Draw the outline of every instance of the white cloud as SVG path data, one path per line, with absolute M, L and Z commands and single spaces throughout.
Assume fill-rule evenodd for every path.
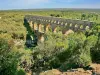
M 13 2 L 9 5 L 14 6 L 19 6 L 17 7 L 21 6 L 19 7 L 25 7 L 33 5 L 33 6 L 45 3 L 48 3 L 50 1 L 48 0 L 17 0 L 15 1 L 11 1 Z
M 77 0 L 75 0 L 62 0 L 68 2 L 73 2 Z
M 63 2 L 73 2 L 77 0 L 53 0 L 51 1 L 55 1 L 58 2 L 56 1 Z
M 23 3 L 30 4 L 34 4 L 41 3 L 45 3 L 49 1 L 50 0 L 18 0 L 22 3 L 23 1 Z

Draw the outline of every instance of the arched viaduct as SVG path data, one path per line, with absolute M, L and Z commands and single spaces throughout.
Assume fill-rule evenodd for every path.
M 50 27 L 51 29 L 54 33 L 55 33 L 57 29 L 57 27 L 60 27 L 63 34 L 67 34 L 65 33 L 69 30 L 75 31 L 73 32 L 81 31 L 85 31 L 87 29 L 91 29 L 93 25 L 93 22 L 79 20 L 65 19 L 61 18 L 51 17 L 38 16 L 26 15 L 24 19 L 24 23 L 25 22 L 29 23 L 30 28 L 31 26 L 32 32 L 33 30 L 36 35 L 37 35 L 38 39 L 40 39 L 42 42 L 44 39 L 44 33 L 48 31 Z

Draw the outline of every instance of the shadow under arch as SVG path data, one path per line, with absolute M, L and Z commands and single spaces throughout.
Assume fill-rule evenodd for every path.
M 28 46 L 28 48 L 37 46 L 37 41 L 38 41 L 37 37 L 32 30 L 27 20 L 25 18 L 24 20 L 24 24 L 23 24 L 27 31 L 26 36 L 26 41 L 25 44 L 27 48 Z

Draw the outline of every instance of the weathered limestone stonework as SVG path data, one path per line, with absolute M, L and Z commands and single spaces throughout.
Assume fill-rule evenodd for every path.
M 87 29 L 91 29 L 93 25 L 93 22 L 79 20 L 65 19 L 61 18 L 51 17 L 38 16 L 26 15 L 24 19 L 24 21 L 27 21 L 32 29 L 33 29 L 34 32 L 37 32 L 37 30 L 39 34 L 36 33 L 37 37 L 38 35 L 40 39 L 40 36 L 42 36 L 42 41 L 43 39 L 43 33 L 47 32 L 49 29 L 50 27 L 53 32 L 56 32 L 58 26 L 59 27 L 60 27 L 62 31 L 62 33 L 66 33 L 66 31 L 71 30 L 75 32 L 80 31 L 85 31 Z

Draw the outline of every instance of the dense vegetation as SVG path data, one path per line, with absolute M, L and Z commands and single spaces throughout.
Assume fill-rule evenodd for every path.
M 58 68 L 63 71 L 68 69 L 73 68 L 81 67 L 85 68 L 91 64 L 92 63 L 100 63 L 100 11 L 92 10 L 93 11 L 87 10 L 53 10 L 35 11 L 23 11 L 19 10 L 21 11 L 0 11 L 0 74 L 3 75 L 24 75 L 27 73 L 32 73 L 29 71 L 36 72 L 40 73 L 39 72 L 54 68 Z M 75 19 L 87 20 L 95 22 L 92 29 L 84 32 L 75 32 L 70 34 L 66 36 L 61 33 L 60 29 L 59 28 L 57 33 L 53 33 L 50 31 L 46 33 L 45 34 L 45 41 L 41 43 L 39 42 L 37 46 L 35 47 L 28 48 L 25 46 L 26 38 L 32 36 L 34 36 L 34 32 L 28 31 L 26 26 L 24 24 L 24 16 L 29 14 L 34 15 L 38 15 L 49 16 L 66 18 Z

